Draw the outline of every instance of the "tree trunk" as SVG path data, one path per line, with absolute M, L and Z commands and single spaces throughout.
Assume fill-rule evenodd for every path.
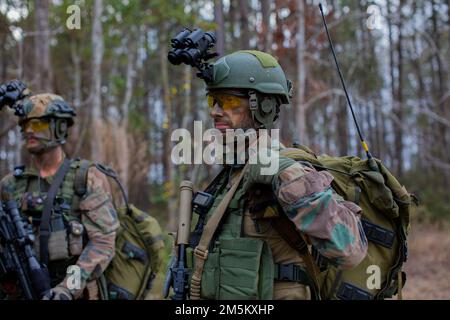
M 403 124 L 403 83 L 404 79 L 403 68 L 403 25 L 402 8 L 405 0 L 401 0 L 400 5 L 398 10 L 399 18 L 398 25 L 398 30 L 397 55 L 398 59 L 397 63 L 398 77 L 396 92 L 397 103 L 394 109 L 394 113 L 400 123 Z M 396 167 L 396 171 L 400 179 L 402 178 L 403 174 L 403 165 L 404 161 L 403 156 L 403 129 L 402 125 L 395 125 L 394 128 L 395 141 Z
M 337 129 L 336 131 L 337 135 L 337 139 L 338 155 L 342 156 L 347 154 L 349 150 L 349 140 L 350 142 L 348 123 L 348 113 L 347 109 L 346 100 L 337 95 L 336 102 L 337 100 L 336 108 L 337 112 L 336 117 L 337 121 L 336 122 Z
M 101 20 L 103 8 L 103 0 L 95 0 L 94 3 L 92 37 L 92 63 L 91 94 L 90 98 L 91 102 L 91 108 L 92 124 L 90 141 L 91 139 L 91 155 L 94 161 L 104 161 L 104 151 L 101 139 L 103 131 L 102 109 L 101 88 L 101 83 L 102 79 L 101 74 L 101 67 L 103 58 L 104 50 L 103 29 Z
M 237 1 L 230 1 L 230 3 L 228 15 L 229 26 L 228 28 L 231 35 L 231 41 L 227 46 L 229 51 L 234 51 L 235 49 L 239 44 L 238 39 L 236 36 L 235 32 L 237 24 L 238 24 L 237 20 L 238 20 L 238 5 Z
M 214 0 L 214 16 L 215 24 L 217 25 L 216 34 L 217 39 L 216 48 L 216 52 L 221 56 L 224 54 L 225 50 L 225 25 L 224 20 L 223 5 L 222 0 Z
M 271 11 L 272 0 L 260 0 L 261 5 L 262 23 L 262 33 L 263 45 L 262 50 L 265 52 L 270 53 L 271 51 L 271 47 L 273 40 L 270 23 L 270 19 Z
M 34 73 L 33 86 L 35 92 L 52 92 L 52 76 L 50 50 L 50 37 L 49 14 L 49 0 L 41 0 L 35 9 L 35 22 L 36 34 L 34 47 L 35 51 L 34 59 L 35 69 Z
M 131 100 L 133 93 L 135 73 L 135 69 L 137 58 L 137 40 L 139 37 L 135 35 L 136 31 L 134 27 L 130 31 L 132 34 L 128 40 L 127 64 L 126 79 L 126 87 L 121 109 L 122 113 L 122 118 L 119 125 L 123 134 L 121 144 L 122 148 L 118 150 L 117 158 L 121 176 L 125 190 L 129 190 L 130 174 L 129 176 L 130 168 L 130 159 L 131 155 L 130 151 L 129 140 L 129 111 Z
M 440 57 L 441 51 L 441 41 L 439 32 L 440 28 L 438 26 L 438 13 L 436 9 L 439 5 L 436 0 L 432 0 L 432 36 L 433 41 L 436 46 L 436 51 L 434 57 L 436 62 L 437 70 L 433 71 L 437 79 L 437 86 L 433 87 L 434 97 L 434 102 L 436 106 L 435 112 L 445 118 L 450 120 L 450 110 L 449 112 L 450 105 L 445 102 L 445 95 L 448 91 L 447 87 L 448 83 L 445 78 L 443 64 Z M 447 135 L 447 126 L 438 122 L 434 131 L 437 132 L 436 142 L 439 144 L 437 155 L 442 161 L 450 163 L 450 159 L 448 143 L 446 135 Z M 443 187 L 448 189 L 450 185 L 450 173 L 444 170 L 443 175 Z
M 249 49 L 250 32 L 249 27 L 249 21 L 248 16 L 250 11 L 249 6 L 249 0 L 239 0 L 240 16 L 240 38 L 241 42 L 240 49 L 242 50 Z
M 392 16 L 393 14 L 391 6 L 391 1 L 387 1 L 388 22 L 389 38 L 389 58 L 390 80 L 390 87 L 391 94 L 392 112 L 394 112 L 397 106 L 396 95 L 396 89 L 395 68 L 395 59 L 394 55 L 395 49 L 394 47 L 395 45 L 393 37 L 393 27 Z M 395 170 L 396 160 L 393 156 L 397 153 L 392 150 L 393 149 L 390 144 L 386 144 L 386 148 L 389 160 L 393 166 L 393 170 Z M 396 138 L 394 134 L 394 140 Z
M 297 4 L 297 23 L 296 46 L 297 74 L 296 102 L 295 125 L 295 134 L 298 138 L 301 144 L 308 145 L 306 133 L 305 91 L 307 66 L 305 62 L 305 53 L 304 51 L 306 47 L 305 30 L 305 7 L 304 0 L 296 0 Z
M 175 175 L 175 169 L 171 160 L 171 149 L 172 141 L 171 143 L 172 123 L 172 103 L 170 93 L 169 73 L 167 59 L 167 47 L 166 45 L 167 41 L 166 36 L 168 32 L 168 28 L 165 22 L 163 22 L 162 31 L 160 35 L 160 56 L 161 80 L 163 91 L 164 108 L 166 116 L 163 127 L 164 129 L 164 146 L 163 159 L 162 159 L 164 167 L 164 178 L 167 194 L 168 192 L 168 220 L 166 228 L 171 231 L 175 231 L 177 218 L 176 214 L 177 192 L 176 194 Z
M 70 43 L 71 55 L 73 66 L 73 81 L 74 85 L 73 89 L 74 93 L 73 106 L 77 109 L 79 109 L 81 105 L 82 97 L 81 71 L 81 58 L 79 52 L 77 40 L 74 38 L 72 38 Z

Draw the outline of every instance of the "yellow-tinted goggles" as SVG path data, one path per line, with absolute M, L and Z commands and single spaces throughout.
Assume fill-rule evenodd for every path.
M 245 95 L 241 95 L 241 94 L 238 96 L 233 94 L 221 93 L 214 93 L 210 92 L 208 93 L 207 94 L 207 98 L 208 106 L 212 109 L 213 109 L 215 104 L 217 103 L 223 110 L 227 110 L 236 108 L 242 105 L 242 101 L 245 97 Z
M 41 132 L 46 130 L 49 129 L 50 125 L 49 121 L 44 119 L 31 119 L 21 124 L 22 130 L 25 132 L 31 129 L 31 131 L 36 132 Z

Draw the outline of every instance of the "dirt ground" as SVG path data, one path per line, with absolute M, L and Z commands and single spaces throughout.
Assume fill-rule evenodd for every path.
M 412 224 L 412 227 L 409 240 L 409 258 L 405 265 L 405 271 L 407 274 L 407 281 L 403 293 L 403 299 L 443 299 L 450 300 L 450 229 L 433 225 L 418 225 Z

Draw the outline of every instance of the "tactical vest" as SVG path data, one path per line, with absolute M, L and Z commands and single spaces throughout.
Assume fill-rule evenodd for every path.
M 51 233 L 49 244 L 50 261 L 49 266 L 53 285 L 59 284 L 66 275 L 67 267 L 76 263 L 88 240 L 81 221 L 80 201 L 87 192 L 87 177 L 89 168 L 95 165 L 98 171 L 115 180 L 121 190 L 125 207 L 113 196 L 120 224 L 116 234 L 115 256 L 103 274 L 94 274 L 94 279 L 87 283 L 87 298 L 91 300 L 91 292 L 95 293 L 98 299 L 98 285 L 101 299 L 145 299 L 152 286 L 155 277 L 162 263 L 164 242 L 161 229 L 157 220 L 153 217 L 128 203 L 125 193 L 114 171 L 100 164 L 85 160 L 74 159 L 55 198 L 55 209 L 52 213 L 52 219 L 61 212 L 64 226 L 58 234 Z M 24 167 L 16 167 L 12 187 L 14 199 L 20 204 L 25 216 L 29 211 L 28 200 L 32 200 L 34 216 L 42 214 L 45 194 L 29 193 L 38 176 L 26 171 Z M 39 241 L 35 241 L 35 250 L 39 258 Z M 39 228 L 36 228 L 35 237 L 39 236 Z M 40 221 L 36 220 L 36 227 Z M 48 183 L 49 188 L 52 177 Z M 27 199 L 28 194 L 32 197 Z
M 311 281 L 307 274 L 303 260 L 297 251 L 291 247 L 273 227 L 271 221 L 278 218 L 282 209 L 278 205 L 271 190 L 266 186 L 254 186 L 250 195 L 244 192 L 242 186 L 245 182 L 245 177 L 237 190 L 228 207 L 223 221 L 211 242 L 207 259 L 204 266 L 201 285 L 201 298 L 221 300 L 234 299 L 242 300 L 247 299 L 311 299 L 310 287 Z M 214 203 L 205 217 L 207 222 L 228 191 L 229 173 L 224 175 L 217 183 L 218 187 L 214 195 Z M 195 257 L 192 253 L 192 248 L 188 248 L 188 265 L 195 265 Z
M 62 184 L 55 198 L 55 206 L 50 218 L 52 230 L 49 242 L 49 269 L 52 280 L 52 286 L 56 285 L 62 281 L 66 275 L 67 266 L 75 264 L 87 240 L 81 220 L 81 215 L 79 211 L 80 197 L 78 192 L 84 192 L 75 186 L 76 176 L 80 174 L 87 174 L 87 167 L 79 171 L 82 161 L 77 159 L 71 162 L 69 171 L 65 176 Z M 35 239 L 39 239 L 39 227 L 45 199 L 53 177 L 43 179 L 39 179 L 36 173 L 27 169 L 23 166 L 19 166 L 14 169 L 12 185 L 10 185 L 13 197 L 19 205 L 22 214 L 33 226 Z M 35 240 L 34 245 L 37 257 L 40 258 L 39 241 Z

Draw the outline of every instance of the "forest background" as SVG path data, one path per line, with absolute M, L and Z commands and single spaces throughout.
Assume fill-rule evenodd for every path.
M 288 146 L 297 140 L 320 154 L 364 156 L 332 59 L 318 8 L 318 0 L 152 0 L 144 1 L 122 0 L 38 0 L 34 1 L 0 0 L 0 84 L 15 78 L 25 81 L 34 93 L 53 92 L 61 95 L 77 109 L 78 116 L 65 149 L 70 156 L 77 156 L 105 163 L 117 170 L 133 203 L 155 216 L 167 232 L 176 230 L 178 185 L 181 180 L 190 178 L 199 189 L 207 184 L 217 171 L 217 167 L 204 165 L 173 165 L 170 155 L 174 143 L 170 138 L 173 129 L 186 128 L 192 132 L 194 119 L 202 121 L 204 128 L 212 127 L 206 104 L 204 84 L 189 66 L 173 66 L 166 61 L 171 39 L 185 26 L 216 30 L 217 52 L 221 55 L 242 49 L 255 49 L 269 52 L 277 58 L 294 85 L 294 97 L 291 105 L 283 107 L 279 123 L 282 142 Z M 450 276 L 441 269 L 449 270 L 450 220 L 450 90 L 449 86 L 450 37 L 449 0 L 334 0 L 322 1 L 340 64 L 363 132 L 374 156 L 380 159 L 421 202 L 413 213 L 411 261 L 406 265 L 412 275 L 405 298 L 450 298 Z M 16 164 L 27 163 L 15 117 L 4 109 L 0 116 L 0 175 L 5 176 Z

